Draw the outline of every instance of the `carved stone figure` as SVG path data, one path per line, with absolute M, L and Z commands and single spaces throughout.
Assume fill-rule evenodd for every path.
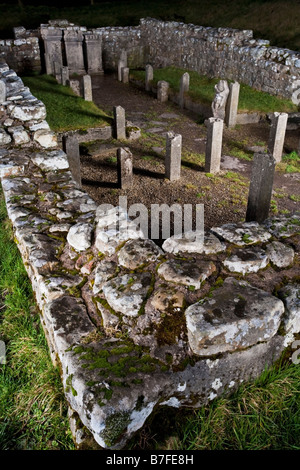
M 219 118 L 224 120 L 225 114 L 225 109 L 227 100 L 229 93 L 229 88 L 226 80 L 221 80 L 215 85 L 215 89 L 216 91 L 215 97 L 212 103 L 212 107 L 213 117 L 215 118 Z

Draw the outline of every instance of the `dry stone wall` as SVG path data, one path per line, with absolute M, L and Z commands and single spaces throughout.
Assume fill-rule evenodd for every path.
M 27 147 L 2 142 L 0 148 L 0 177 L 8 214 L 14 230 L 14 234 L 35 294 L 54 364 L 59 364 L 66 397 L 69 404 L 73 435 L 79 448 L 90 438 L 90 447 L 121 449 L 142 426 L 148 416 L 160 407 L 198 407 L 223 394 L 228 394 L 237 389 L 240 384 L 256 377 L 279 357 L 286 347 L 291 346 L 300 330 L 299 254 L 300 240 L 300 215 L 282 216 L 268 219 L 261 224 L 250 222 L 215 227 L 201 236 L 194 233 L 167 238 L 161 249 L 144 235 L 123 206 L 97 205 L 75 182 L 70 171 L 67 155 L 60 149 L 42 149 L 39 145 Z M 16 75 L 4 67 L 2 77 L 12 76 L 17 83 Z

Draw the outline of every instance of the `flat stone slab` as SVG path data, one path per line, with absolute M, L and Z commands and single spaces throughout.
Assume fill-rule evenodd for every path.
M 247 166 L 247 165 L 241 162 L 238 158 L 230 156 L 225 156 L 225 155 L 221 157 L 221 169 L 233 170 L 237 170 L 242 171 L 246 170 Z
M 163 254 L 163 252 L 152 240 L 146 239 L 138 239 L 136 240 L 131 240 L 125 243 L 118 253 L 118 260 L 120 265 L 128 269 L 135 269 L 143 265 L 147 264 L 151 262 L 155 262 L 159 256 Z
M 178 114 L 174 113 L 164 113 L 159 116 L 159 117 L 163 119 L 178 119 L 181 117 Z
M 279 268 L 284 268 L 290 266 L 293 262 L 295 253 L 292 247 L 287 246 L 282 243 L 277 241 L 274 241 L 268 244 L 266 248 L 266 252 L 269 257 L 272 264 Z
M 275 297 L 242 281 L 240 282 L 228 277 L 224 282 L 223 286 L 213 291 L 211 298 L 206 298 L 191 306 L 185 311 L 190 346 L 194 354 L 204 356 L 246 348 L 263 341 L 267 341 L 274 336 L 278 329 L 284 309 L 284 303 Z
M 128 274 L 118 276 L 106 282 L 103 286 L 103 293 L 108 303 L 112 309 L 118 313 L 131 317 L 137 316 L 147 296 L 151 283 L 152 277 L 151 273 L 145 272 L 144 273 Z
M 211 232 L 204 233 L 204 238 L 202 232 L 188 232 L 185 234 L 175 235 L 165 240 L 162 247 L 166 252 L 176 254 L 181 252 L 184 253 L 190 253 L 211 254 L 218 253 L 222 252 L 226 250 L 226 244 L 224 243 Z
M 231 243 L 241 246 L 249 245 L 261 242 L 265 242 L 271 238 L 271 234 L 260 225 L 255 222 L 247 222 L 243 223 L 234 223 L 226 224 L 220 227 L 214 227 L 210 230 L 220 237 Z
M 300 234 L 300 214 L 295 214 L 290 217 L 284 216 L 286 215 L 278 216 L 274 217 L 270 219 L 268 219 L 262 224 L 270 233 L 278 238 L 282 238 L 289 237 L 296 234 Z
M 230 272 L 235 272 L 244 274 L 256 272 L 266 267 L 269 261 L 269 257 L 265 250 L 255 246 L 253 247 L 243 248 L 238 250 L 235 254 L 227 258 L 224 262 L 224 266 L 228 268 Z
M 216 269 L 214 263 L 210 261 L 199 260 L 195 261 L 189 260 L 172 259 L 160 265 L 157 272 L 161 276 L 167 281 L 168 281 L 194 287 L 195 289 L 199 289 L 201 287 L 201 283 L 211 275 Z

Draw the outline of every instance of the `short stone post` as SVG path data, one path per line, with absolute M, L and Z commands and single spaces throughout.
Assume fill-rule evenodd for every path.
M 91 76 L 89 75 L 84 75 L 83 78 L 83 96 L 86 101 L 93 101 L 92 94 L 92 85 Z
M 239 83 L 235 81 L 234 83 L 230 84 L 230 90 L 227 101 L 226 105 L 225 118 L 225 123 L 229 129 L 230 128 L 235 127 L 237 118 L 238 107 L 239 99 L 240 85 Z
M 151 91 L 151 83 L 153 79 L 153 67 L 149 64 L 147 64 L 145 68 L 145 90 L 147 91 Z
M 190 76 L 187 72 L 183 74 L 180 81 L 180 87 L 179 104 L 181 108 L 184 108 L 185 97 L 185 93 L 187 93 L 189 89 L 190 77 Z
M 205 165 L 205 172 L 210 173 L 215 173 L 219 172 L 220 168 L 221 158 L 222 145 L 223 129 L 223 120 L 218 118 L 209 118 L 207 121 L 207 140 L 206 144 Z
M 246 217 L 246 222 L 255 221 L 260 223 L 268 218 L 272 193 L 273 182 L 275 169 L 275 160 L 271 154 L 265 154 L 255 154 L 253 160 L 247 208 Z
M 131 187 L 133 182 L 133 163 L 132 154 L 128 148 L 118 148 L 117 153 L 117 162 L 118 180 L 118 184 L 121 189 L 127 189 Z
M 69 80 L 69 70 L 67 66 L 63 66 L 61 69 L 61 81 L 62 85 L 67 85 L 67 83 Z
M 127 67 L 123 67 L 121 70 L 122 82 L 126 84 L 129 83 L 129 73 L 130 69 Z
M 62 143 L 63 149 L 67 156 L 71 173 L 74 180 L 78 185 L 81 188 L 82 183 L 81 182 L 80 158 L 79 144 L 76 136 L 70 135 L 64 135 L 62 138 Z
M 62 79 L 61 75 L 61 71 L 62 65 L 55 61 L 53 63 L 53 69 L 54 73 L 53 73 L 55 78 L 57 81 L 57 82 L 61 84 L 61 79 Z
M 2 80 L 0 80 L 0 104 L 1 104 L 6 101 L 6 85 L 4 81 Z
M 162 80 L 157 83 L 157 97 L 158 101 L 163 102 L 167 102 L 168 100 L 169 83 L 165 81 Z
M 181 169 L 181 156 L 182 140 L 182 136 L 173 132 L 168 132 L 166 136 L 166 146 L 165 169 L 165 177 L 171 181 L 174 181 L 180 179 Z
M 116 106 L 113 108 L 114 120 L 114 138 L 117 139 L 126 139 L 126 129 L 125 110 L 120 106 Z
M 125 61 L 124 61 L 120 59 L 118 62 L 118 81 L 122 81 L 122 69 L 127 66 L 126 65 Z
M 287 123 L 288 115 L 287 113 L 281 113 L 275 112 L 271 118 L 271 126 L 268 145 L 268 150 L 273 156 L 276 162 L 277 163 L 281 161 L 285 137 Z

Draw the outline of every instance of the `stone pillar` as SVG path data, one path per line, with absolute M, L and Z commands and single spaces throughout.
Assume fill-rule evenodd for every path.
M 282 155 L 286 130 L 288 115 L 287 113 L 281 113 L 275 112 L 271 118 L 271 126 L 268 145 L 268 151 L 272 154 L 274 158 L 276 163 L 280 162 L 282 158 Z
M 190 77 L 188 73 L 187 72 L 183 74 L 180 81 L 180 89 L 179 104 L 181 108 L 184 108 L 185 94 L 189 89 Z
M 118 148 L 117 153 L 117 162 L 118 180 L 118 184 L 121 189 L 127 189 L 131 187 L 133 182 L 133 162 L 132 155 L 129 148 Z
M 227 101 L 226 105 L 225 118 L 225 122 L 228 128 L 233 128 L 236 124 L 237 115 L 238 109 L 239 95 L 240 89 L 240 85 L 239 83 L 235 81 L 234 83 L 230 84 L 230 90 Z
M 170 181 L 174 181 L 180 179 L 181 169 L 181 159 L 182 137 L 180 134 L 175 134 L 172 132 L 168 132 L 166 136 L 167 137 L 166 142 L 166 146 L 165 169 L 165 177 L 169 179 Z
M 80 159 L 79 144 L 76 136 L 70 135 L 64 135 L 62 138 L 62 143 L 63 149 L 67 156 L 71 173 L 74 180 L 81 189 L 81 180 Z
M 127 67 L 123 67 L 121 70 L 122 82 L 126 84 L 129 83 L 129 73 L 130 69 Z
M 207 140 L 206 144 L 205 165 L 205 172 L 212 173 L 216 173 L 220 170 L 221 154 L 222 148 L 223 126 L 223 120 L 218 118 L 209 118 L 207 121 Z
M 120 59 L 118 62 L 118 81 L 122 81 L 122 70 L 125 66 L 126 68 L 126 63 L 122 60 Z
M 46 73 L 49 75 L 54 75 L 54 63 L 58 64 L 58 66 L 63 67 L 62 50 L 62 31 L 60 28 L 56 28 L 52 27 L 51 29 L 47 27 L 45 28 L 41 27 L 41 36 L 44 42 L 45 55 L 45 59 Z
M 120 106 L 116 106 L 113 108 L 114 120 L 114 138 L 117 139 L 126 139 L 126 129 L 125 110 Z
M 147 64 L 145 68 L 145 87 L 146 91 L 150 91 L 151 89 L 151 83 L 153 79 L 153 67 L 149 64 Z
M 167 102 L 168 100 L 169 83 L 165 81 L 162 80 L 157 83 L 157 97 L 158 101 L 163 102 Z
M 6 85 L 4 81 L 2 80 L 0 80 L 0 104 L 1 104 L 6 101 Z
M 86 73 L 85 70 L 83 50 L 83 35 L 82 31 L 76 30 L 64 30 L 64 38 L 65 48 L 67 63 L 69 70 L 70 74 L 76 73 L 82 75 Z
M 58 83 L 61 83 L 62 77 L 61 73 L 62 67 L 59 63 L 55 62 L 53 64 L 54 76 Z
M 96 34 L 88 33 L 84 33 L 84 41 L 86 58 L 87 66 L 87 70 L 88 74 L 103 74 L 102 55 L 102 36 Z
M 67 85 L 67 83 L 69 80 L 69 70 L 67 66 L 63 66 L 61 69 L 61 81 L 62 85 Z
M 246 221 L 255 221 L 260 223 L 267 219 L 269 215 L 269 211 L 272 193 L 273 182 L 275 169 L 275 160 L 271 154 L 265 154 L 255 154 L 253 159 L 248 201 L 246 216 Z
M 87 101 L 93 101 L 92 94 L 92 83 L 90 75 L 84 75 L 83 78 L 83 98 Z

